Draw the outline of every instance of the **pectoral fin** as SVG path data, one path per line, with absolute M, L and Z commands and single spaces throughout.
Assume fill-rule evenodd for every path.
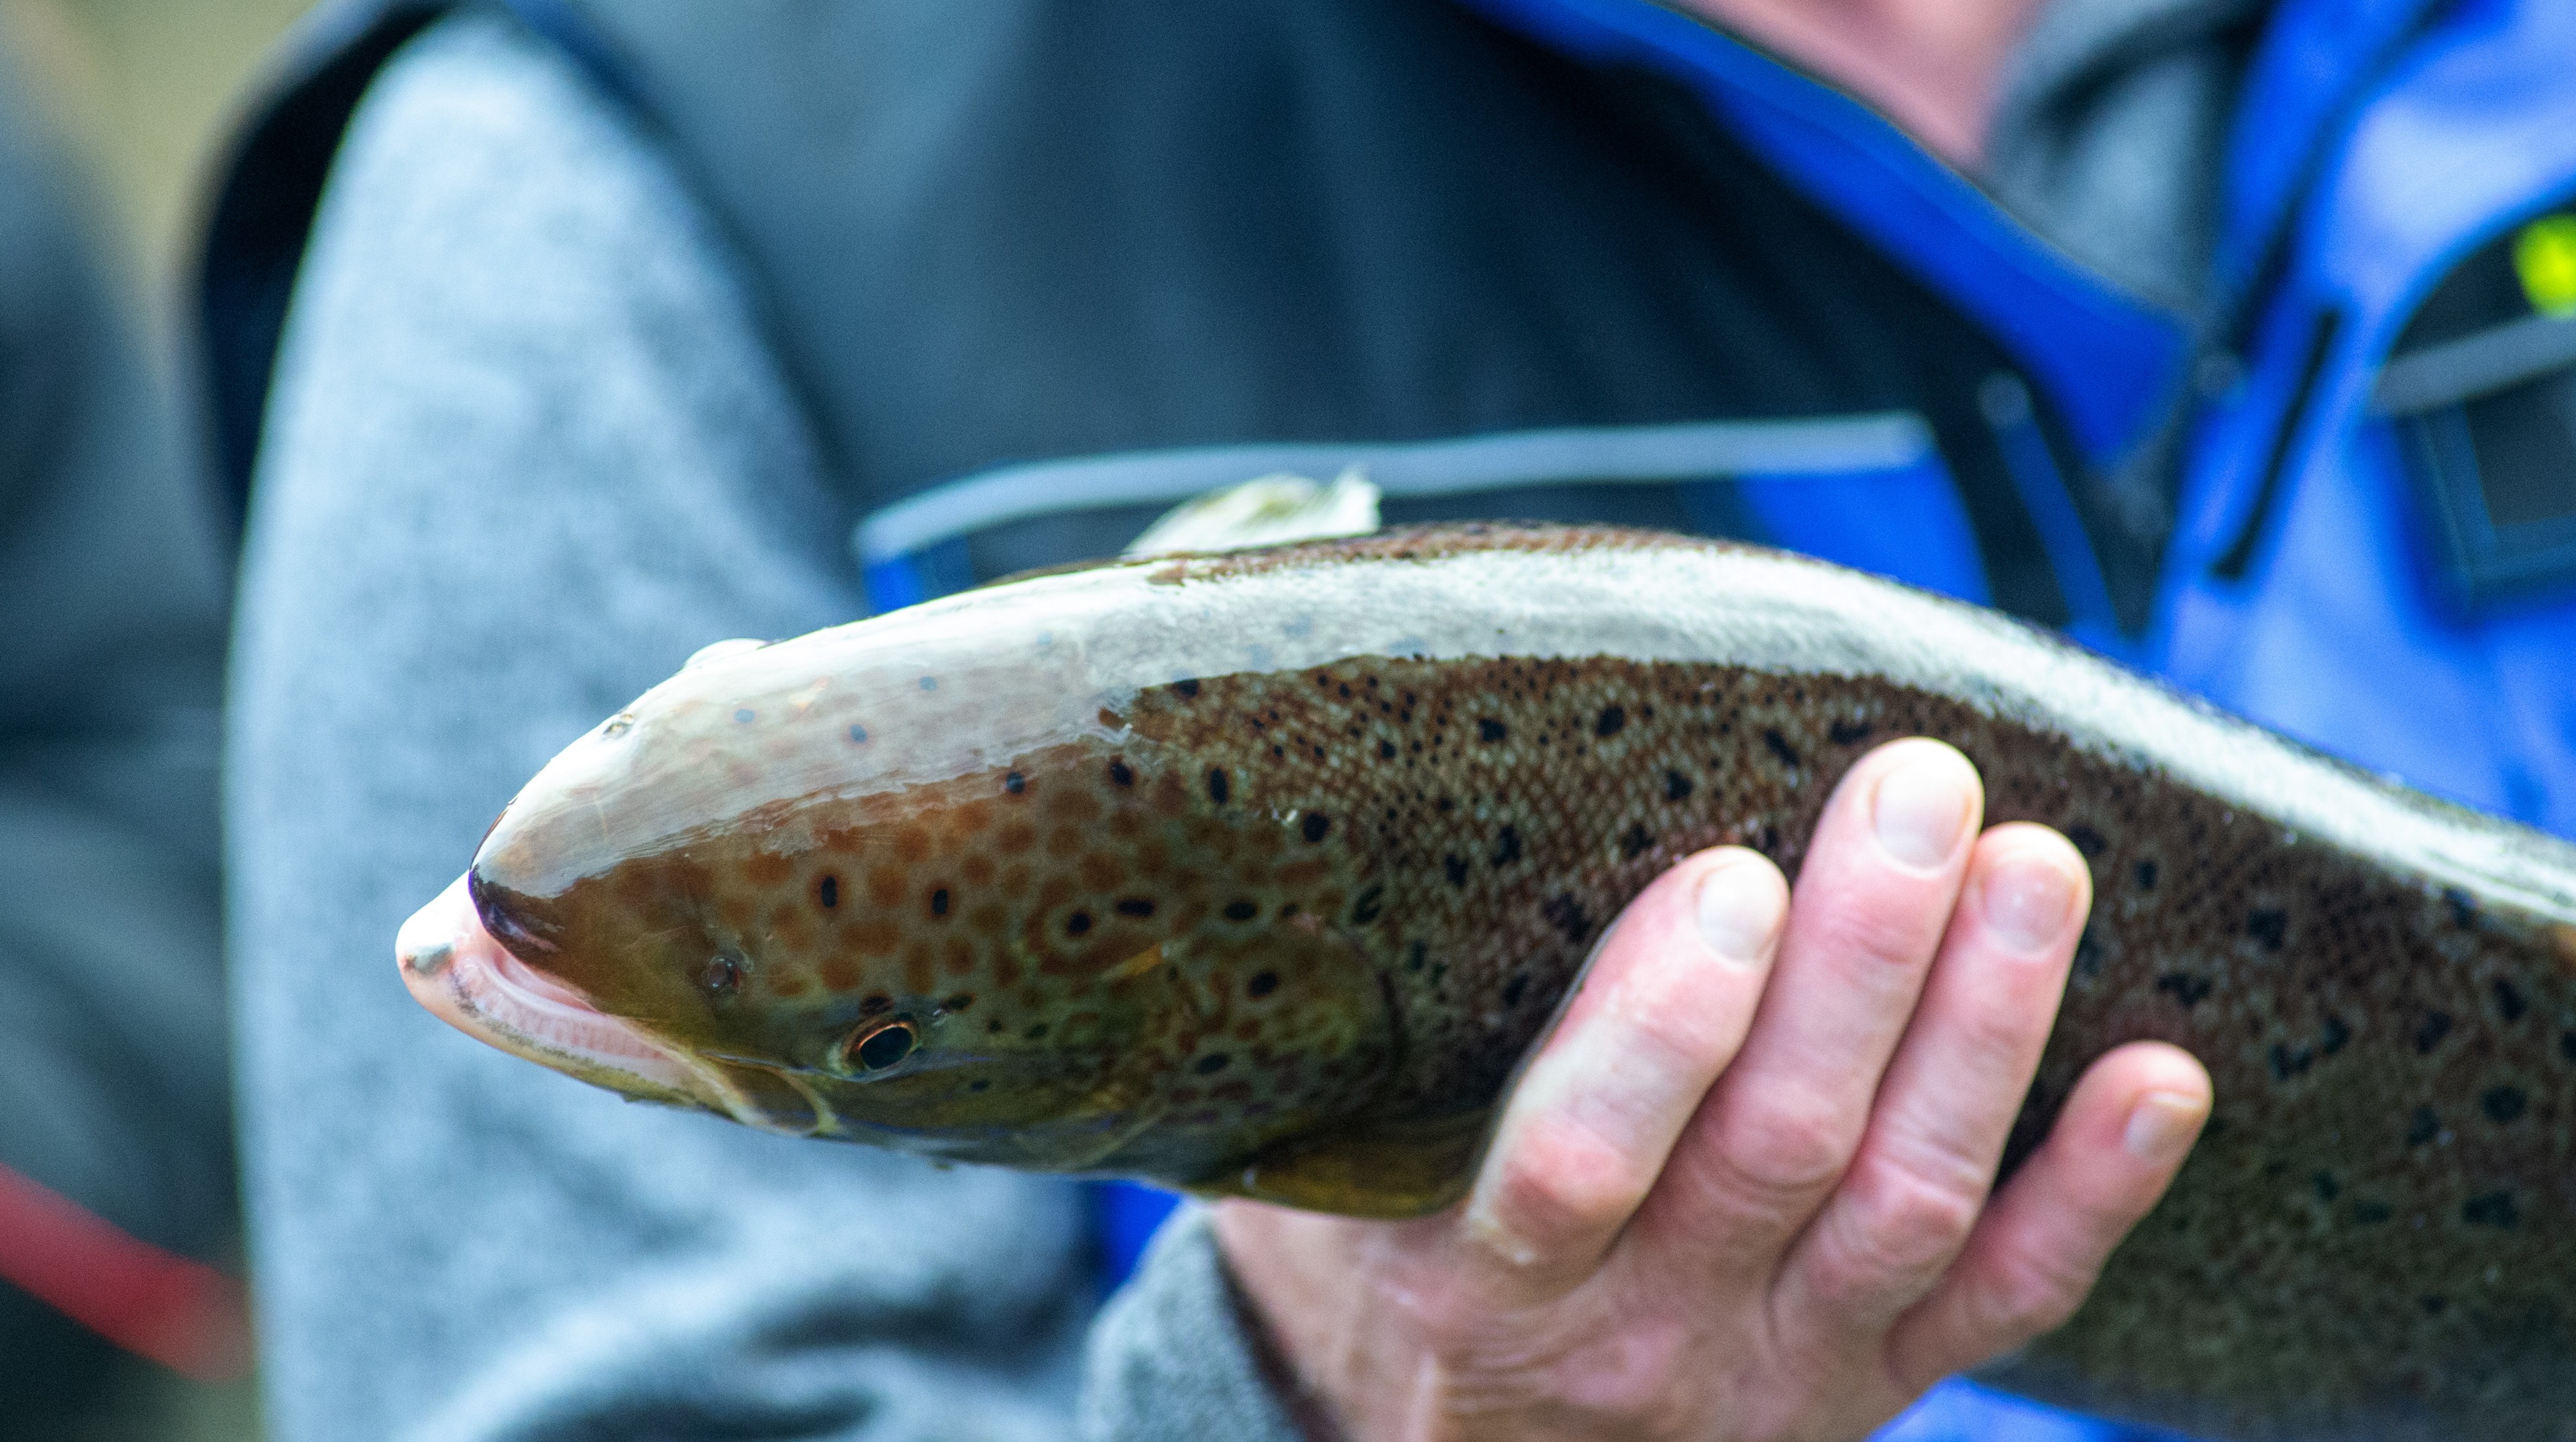
M 1466 1193 L 1490 1131 L 1491 1107 L 1429 1119 L 1362 1122 L 1321 1135 L 1292 1138 L 1271 1145 L 1235 1174 L 1202 1182 L 1192 1189 L 1206 1195 L 1233 1195 L 1304 1209 L 1387 1219 L 1424 1216 L 1455 1203 Z

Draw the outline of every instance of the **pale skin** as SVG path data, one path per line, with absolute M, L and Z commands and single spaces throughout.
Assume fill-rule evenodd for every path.
M 1694 12 L 1869 102 L 1918 142 L 1955 167 L 1972 171 L 1982 157 L 1985 137 L 2011 51 L 2036 17 L 2044 0 L 1677 0 L 1677 7 Z
M 2022 823 L 1981 830 L 1982 790 L 1971 764 L 1949 746 L 1917 738 L 1883 745 L 1852 769 L 1825 812 L 1794 892 L 1768 859 L 1739 847 L 1704 851 L 1671 869 L 1630 905 L 1600 948 L 1577 996 L 1513 1094 L 1469 1201 L 1432 1219 L 1380 1224 L 1231 1201 L 1216 1208 L 1216 1234 L 1255 1310 L 1306 1390 L 1355 1442 L 1620 1438 L 1701 1442 L 1862 1438 L 1943 1377 L 2007 1352 L 2070 1317 L 2118 1241 L 2160 1198 L 2209 1114 L 2210 1081 L 2193 1057 L 2163 1043 L 2120 1047 L 2089 1068 L 2042 1145 L 1997 1192 L 1996 1166 L 2052 1023 L 2090 899 L 2088 872 L 2058 833 Z

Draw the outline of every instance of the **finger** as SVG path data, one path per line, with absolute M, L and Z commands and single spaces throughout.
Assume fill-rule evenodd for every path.
M 1913 738 L 1884 745 L 1857 764 L 1826 807 L 1797 882 L 1774 976 L 1741 1054 L 1686 1133 L 1642 1225 L 1687 1246 L 1720 1275 L 1771 1271 L 1788 1237 L 1805 1223 L 1841 1175 L 1865 1127 L 1879 1078 L 1907 1023 L 1957 894 L 1983 797 L 1974 769 L 1956 750 L 1937 742 Z
M 2084 1300 L 2116 1244 L 2162 1197 L 2208 1117 L 2212 1097 L 2208 1073 L 2193 1056 L 2165 1043 L 2141 1042 L 2122 1047 L 2096 1061 L 2079 1081 L 2044 1143 L 1994 1200 L 1953 1267 L 1929 1296 L 1899 1320 L 1887 1344 L 1891 1371 L 1912 1389 L 2010 1350 L 2065 1322 Z
M 1996 827 L 1975 843 L 1966 882 L 1920 1004 L 1883 1081 L 1866 1134 L 1846 1176 L 1790 1254 L 1775 1292 L 1775 1313 L 1787 1344 L 1824 1357 L 1875 1345 L 1895 1318 L 1930 1291 L 1970 1236 L 2053 1024 L 2090 895 L 2089 874 L 2079 853 L 2058 833 L 2031 824 Z
M 1600 948 L 1568 1010 L 1513 1091 L 1465 1214 L 1461 1235 L 1466 1263 L 1492 1295 L 1518 1303 L 1560 1295 L 1589 1275 L 1659 1176 L 1676 1137 L 1741 1044 L 1761 995 L 1788 908 L 1788 886 L 1776 867 L 1760 854 L 1731 846 L 1694 855 L 1667 871 L 1630 904 Z

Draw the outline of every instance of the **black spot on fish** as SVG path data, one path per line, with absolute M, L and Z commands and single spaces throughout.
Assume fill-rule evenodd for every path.
M 2077 976 L 2088 980 L 2099 977 L 2102 969 L 2103 948 L 2094 927 L 2089 923 L 2081 934 L 2073 960 L 2073 969 Z
M 2419 1298 L 2419 1306 L 2427 1317 L 2440 1315 L 2447 1307 L 2447 1298 L 2439 1295 L 2427 1295 Z
M 1591 931 L 1592 922 L 1576 898 L 1570 894 L 1561 894 L 1544 903 L 1541 908 L 1542 917 L 1566 936 L 1568 942 L 1581 943 Z
M 956 993 L 943 1000 L 941 1007 L 945 1012 L 961 1012 L 971 1009 L 976 999 L 971 993 Z
M 2559 1043 L 2559 1048 L 2562 1058 L 2569 1061 L 2576 1061 L 2576 1031 L 2567 1031 L 2562 1033 Z
M 1527 973 L 1520 973 L 1513 976 L 1503 989 L 1501 997 L 1505 1009 L 1516 1009 L 1521 1003 L 1527 991 L 1529 979 Z
M 1027 782 L 1023 773 L 1016 771 L 1007 772 L 1004 782 L 1004 790 L 1010 794 L 1021 794 L 1025 791 Z
M 1086 934 L 1092 928 L 1093 920 L 1087 911 L 1076 911 L 1067 918 L 1065 929 L 1069 936 L 1080 936 Z
M 1109 775 L 1114 784 L 1123 787 L 1132 787 L 1135 782 L 1135 772 L 1121 759 L 1113 757 L 1108 766 Z
M 1668 800 L 1677 802 L 1686 799 L 1693 793 L 1694 783 L 1689 777 L 1677 770 L 1668 770 L 1665 781 L 1665 793 Z
M 836 909 L 839 897 L 839 882 L 837 876 L 832 874 L 825 874 L 816 882 L 816 900 L 821 907 L 827 910 Z
M 2143 891 L 2151 891 L 2155 889 L 2158 881 L 2158 866 L 2154 860 L 2145 860 L 2138 863 L 2135 869 L 2134 878 L 2136 889 Z
M 2410 1119 L 2405 1143 L 2410 1147 L 2425 1145 L 2437 1139 L 2441 1132 L 2441 1125 L 2437 1114 L 2428 1106 L 2419 1106 Z
M 2089 826 L 2078 824 L 2067 827 L 2063 834 L 2088 862 L 2098 859 L 2108 851 L 2108 840 L 2098 831 Z
M 1173 689 L 1185 699 L 1193 699 L 1199 695 L 1201 683 L 1195 679 L 1186 679 L 1174 683 Z
M 2270 1048 L 2270 1065 L 2276 1080 L 2284 1081 L 2307 1072 L 2315 1060 L 2313 1049 L 2303 1046 L 2294 1049 L 2277 1043 Z
M 1227 772 L 1222 768 L 1210 768 L 1206 774 L 1205 783 L 1207 793 L 1212 801 L 1220 805 L 1226 804 L 1230 795 L 1230 782 Z
M 1406 971 L 1418 974 L 1424 967 L 1428 948 L 1424 942 L 1415 941 L 1410 946 L 1405 964 Z
M 2248 915 L 2245 927 L 2246 933 L 2270 951 L 2280 951 L 2285 944 L 2288 922 L 2287 912 L 2279 909 L 2264 908 L 2251 911 Z
M 2517 1021 L 2527 1012 L 2527 1004 L 2521 993 L 2507 979 L 2497 978 L 2492 985 L 2493 996 L 2497 1010 L 2502 1020 L 2509 1023 Z
M 2462 1208 L 2462 1218 L 2468 1225 L 2510 1230 L 2518 1226 L 2518 1211 L 2509 1192 L 2498 1190 L 2467 1199 Z
M 745 709 L 737 709 L 734 713 L 733 718 L 737 723 L 748 724 L 756 720 L 756 711 Z
M 1328 816 L 1319 812 L 1308 812 L 1301 820 L 1301 834 L 1306 842 L 1315 843 L 1322 841 L 1328 832 L 1331 824 Z
M 2496 1124 L 2505 1124 L 2521 1119 L 2527 1108 L 2527 1096 L 2521 1089 L 2508 1085 L 2500 1085 L 2486 1090 L 2481 1097 L 2481 1107 L 2487 1117 Z
M 2477 923 L 2479 911 L 2477 900 L 2466 891 L 2458 888 L 2445 888 L 2442 894 L 2448 908 L 2455 927 L 2464 930 L 2473 929 Z
M 2331 1203 L 2337 1199 L 2340 1189 L 2338 1182 L 2330 1173 L 2321 1170 L 2313 1173 L 2311 1181 L 2316 1194 L 2321 1201 Z
M 1872 735 L 1875 729 L 1872 723 L 1861 720 L 1836 720 L 1828 725 L 1828 738 L 1834 745 L 1846 747 L 1857 744 Z
M 1792 770 L 1799 769 L 1801 765 L 1799 754 L 1793 749 L 1783 734 L 1776 728 L 1764 728 L 1763 740 L 1767 748 L 1783 767 Z
M 1605 739 L 1616 735 L 1623 729 L 1627 719 L 1624 709 L 1616 704 L 1603 709 L 1596 719 L 1594 730 L 1596 737 Z
M 848 737 L 854 744 L 865 744 L 868 740 L 868 733 L 864 726 L 853 724 L 848 729 Z
M 2385 1202 L 2357 1200 L 2349 1207 L 2349 1219 L 2356 1225 L 2379 1225 L 2390 1221 L 2394 1215 L 2394 1208 Z
M 1257 916 L 1257 906 L 1251 900 L 1237 900 L 1228 904 L 1223 908 L 1222 915 L 1228 920 L 1238 922 L 1249 922 Z
M 1382 912 L 1383 886 L 1371 886 L 1361 893 L 1354 905 L 1352 920 L 1353 925 L 1366 925 L 1378 920 Z
M 2323 1025 L 2319 1049 L 2324 1056 L 2334 1056 L 2349 1043 L 2352 1035 L 2350 1027 L 2339 1017 L 2328 1016 Z
M 1398 754 L 1398 749 L 1392 741 L 1380 740 L 1378 748 L 1379 755 L 1382 760 L 1393 760 Z
M 1212 1075 L 1225 1069 L 1230 1063 L 1230 1055 L 1225 1053 L 1214 1053 L 1200 1058 L 1193 1066 L 1193 1070 L 1199 1075 Z
M 1653 840 L 1641 823 L 1633 825 L 1622 838 L 1620 844 L 1624 859 L 1632 860 L 1651 848 Z
M 1482 741 L 1488 743 L 1497 743 L 1505 740 L 1509 730 L 1501 720 L 1490 718 L 1483 718 L 1478 721 L 1479 736 Z
M 933 889 L 929 901 L 929 907 L 932 917 L 943 917 L 948 914 L 950 907 L 950 894 L 946 888 Z
M 1247 993 L 1254 998 L 1266 997 L 1276 991 L 1279 985 L 1279 978 L 1276 972 L 1264 970 L 1252 976 L 1247 983 Z
M 2451 1028 L 2454 1019 L 2448 1014 L 2438 1009 L 2429 1012 L 2414 1034 L 2413 1045 L 2419 1055 L 2429 1055 L 2439 1044 Z
M 1491 864 L 1498 868 L 1518 860 L 1522 854 L 1520 840 L 1514 827 L 1506 824 L 1498 833 L 1490 858 Z
M 1448 880 L 1453 887 L 1465 887 L 1469 874 L 1469 864 L 1466 859 L 1452 853 L 1443 856 L 1443 867 Z
M 1150 899 L 1139 897 L 1127 897 L 1117 901 L 1114 908 L 1120 915 L 1138 919 L 1151 918 L 1156 912 L 1156 903 Z
M 2213 983 L 2203 978 L 2180 972 L 2172 972 L 2159 976 L 2155 984 L 2157 991 L 2172 995 L 2187 1011 L 2212 994 Z
M 990 1079 L 980 1078 L 969 1083 L 968 1090 L 973 1093 L 981 1093 L 989 1089 L 991 1083 Z
M 1042 1022 L 1030 1026 L 1023 1034 L 1025 1040 L 1036 1041 L 1044 1039 L 1050 1030 L 1048 1024 Z

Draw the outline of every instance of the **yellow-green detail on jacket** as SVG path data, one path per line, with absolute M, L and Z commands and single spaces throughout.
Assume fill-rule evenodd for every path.
M 2217 1113 L 2172 1194 L 2124 1246 L 2083 1314 L 2014 1365 L 2012 1386 L 2240 1436 L 2576 1436 L 2576 849 L 2363 776 L 1994 615 L 1776 553 L 1629 532 L 1468 526 L 1209 557 L 1144 560 L 1028 579 L 692 666 L 566 750 L 510 805 L 472 864 L 474 908 L 511 955 L 485 986 L 614 1030 L 552 1033 L 486 1008 L 465 1021 L 498 1043 L 635 1095 L 708 1107 L 755 1124 L 976 1162 L 1122 1176 L 1376 1216 L 1421 1213 L 1458 1197 L 1513 1068 L 1553 1015 L 1606 921 L 1661 868 L 1698 847 L 1740 841 L 1794 869 L 1827 791 L 1866 748 L 1911 733 L 1956 743 L 1986 775 L 1990 821 L 2033 819 L 2064 831 L 2091 863 L 2098 901 L 2016 1148 L 2032 1143 L 2084 1064 L 2119 1041 L 2158 1036 L 2192 1049 L 2216 1077 Z M 436 977 L 445 953 L 409 960 L 416 991 L 469 984 Z

